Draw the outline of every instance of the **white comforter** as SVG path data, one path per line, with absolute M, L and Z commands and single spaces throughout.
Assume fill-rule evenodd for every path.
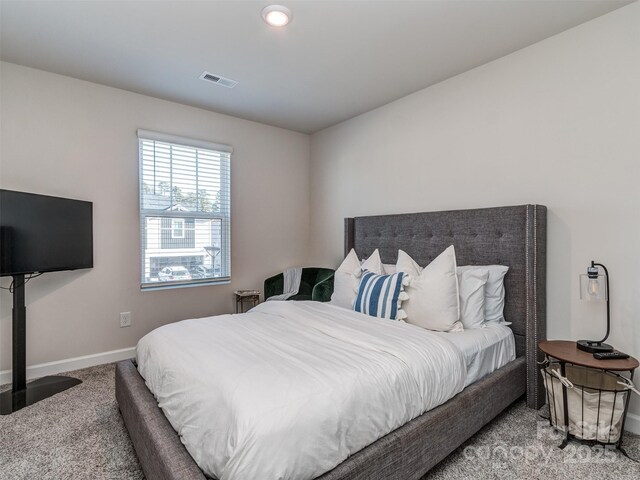
M 223 480 L 312 479 L 333 468 L 354 453 L 424 412 L 443 403 L 463 389 L 466 377 L 465 361 L 459 349 L 446 339 L 421 328 L 400 322 L 378 319 L 331 305 L 314 302 L 267 302 L 242 315 L 227 315 L 183 321 L 158 328 L 141 339 L 137 347 L 137 359 L 141 375 L 189 452 L 205 473 Z

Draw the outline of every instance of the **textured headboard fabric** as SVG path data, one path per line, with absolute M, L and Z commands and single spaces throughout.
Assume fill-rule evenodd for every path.
M 505 265 L 510 267 L 505 279 L 506 298 L 504 314 L 514 333 L 517 357 L 526 356 L 527 368 L 527 404 L 533 408 L 539 408 L 544 402 L 544 392 L 537 362 L 541 357 L 537 346 L 539 341 L 546 339 L 546 207 L 539 205 L 522 205 L 505 207 L 345 218 L 345 256 L 353 247 L 360 258 L 367 258 L 377 247 L 384 263 L 396 263 L 398 249 L 404 250 L 421 265 L 427 265 L 449 245 L 455 245 L 457 265 Z

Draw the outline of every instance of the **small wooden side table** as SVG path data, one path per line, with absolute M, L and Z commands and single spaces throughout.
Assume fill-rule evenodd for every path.
M 576 342 L 570 341 L 552 340 L 554 341 L 543 341 L 539 343 L 540 350 L 546 355 L 547 359 L 553 358 L 559 363 L 561 375 L 566 378 L 566 364 L 570 364 L 605 372 L 629 372 L 629 381 L 633 381 L 634 371 L 640 365 L 637 359 L 630 357 L 626 359 L 606 360 L 599 360 L 593 357 L 593 354 L 578 349 Z M 563 400 L 565 439 L 559 448 L 564 448 L 567 444 L 570 438 L 575 438 L 569 431 L 569 412 L 567 398 L 567 387 L 562 384 Z M 622 448 L 622 439 L 624 431 L 624 425 L 631 395 L 631 391 L 628 391 L 623 413 L 619 440 L 615 443 L 615 447 L 619 449 L 626 457 L 626 453 Z M 597 440 L 597 433 L 596 436 L 596 443 L 604 443 Z M 547 395 L 549 400 L 549 391 Z
M 249 303 L 251 309 L 259 303 L 260 292 L 256 290 L 235 290 L 234 293 L 236 302 L 235 313 L 246 313 L 245 304 Z

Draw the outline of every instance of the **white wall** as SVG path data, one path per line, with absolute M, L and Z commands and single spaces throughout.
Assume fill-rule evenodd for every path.
M 231 311 L 233 289 L 259 287 L 266 276 L 296 264 L 337 265 L 342 255 L 342 220 L 345 216 L 533 203 L 548 205 L 548 333 L 550 338 L 597 338 L 604 330 L 604 309 L 578 301 L 578 278 L 592 258 L 608 265 L 612 275 L 613 345 L 640 357 L 640 284 L 637 248 L 640 243 L 640 5 L 635 3 L 537 44 L 321 132 L 310 137 L 264 125 L 6 63 L 0 64 L 0 187 L 85 199 L 94 201 L 95 268 L 88 271 L 46 274 L 28 284 L 28 365 L 133 346 L 142 335 L 161 324 L 184 318 Z M 137 127 L 230 144 L 235 147 L 232 165 L 233 285 L 140 293 L 139 286 L 137 163 Z M 0 291 L 0 370 L 10 368 L 10 294 Z M 118 312 L 133 311 L 133 327 L 119 329 Z
M 263 279 L 290 266 L 303 264 L 307 257 L 308 221 L 309 136 L 265 125 L 3 62 L 0 66 L 0 119 L 1 123 L 0 184 L 2 188 L 76 198 L 94 202 L 94 268 L 90 270 L 46 274 L 30 282 L 27 287 L 28 365 L 135 346 L 140 337 L 159 325 L 186 318 L 231 312 L 234 306 L 232 290 L 239 288 L 262 288 Z M 146 129 L 232 145 L 232 284 L 141 293 L 139 287 L 140 266 L 138 200 L 138 128 Z M 11 369 L 11 295 L 3 289 L 0 293 L 0 370 Z M 119 328 L 119 312 L 132 311 L 134 324 L 129 328 Z
M 342 255 L 342 218 L 348 216 L 537 203 L 548 205 L 548 337 L 554 339 L 598 338 L 604 334 L 605 307 L 578 301 L 578 278 L 593 257 L 610 268 L 612 288 L 612 344 L 640 358 L 640 262 L 638 254 L 640 235 L 640 5 L 635 3 L 517 52 L 313 135 L 311 141 L 311 263 L 336 265 Z M 640 414 L 640 403 L 635 403 L 634 410 Z

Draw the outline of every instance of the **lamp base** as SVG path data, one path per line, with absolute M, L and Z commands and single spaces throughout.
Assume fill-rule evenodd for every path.
M 601 352 L 608 352 L 613 351 L 613 346 L 600 342 L 596 341 L 584 340 L 578 340 L 577 343 L 577 348 L 586 352 L 592 353 Z

